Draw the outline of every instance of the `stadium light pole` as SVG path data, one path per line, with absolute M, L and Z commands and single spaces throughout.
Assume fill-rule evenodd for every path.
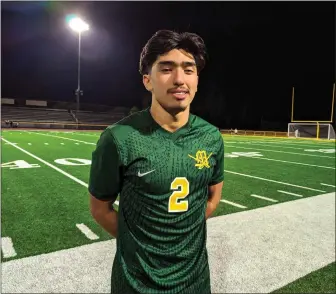
M 80 97 L 83 93 L 81 89 L 80 88 L 80 65 L 81 45 L 81 36 L 83 32 L 89 30 L 89 25 L 80 18 L 78 17 L 72 17 L 69 21 L 68 23 L 70 28 L 74 31 L 78 33 L 78 84 L 76 92 L 76 113 L 78 113 L 79 109 L 79 103 Z

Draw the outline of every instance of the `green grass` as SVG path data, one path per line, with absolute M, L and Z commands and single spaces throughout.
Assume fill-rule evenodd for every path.
M 271 293 L 336 293 L 336 271 L 335 262 L 330 264 L 299 279 Z
M 73 162 L 75 158 L 89 160 L 101 132 L 62 132 L 36 131 L 32 132 L 8 130 L 1 133 L 3 138 L 79 180 L 76 181 L 2 140 L 2 164 L 24 159 L 28 164 L 36 164 L 40 167 L 11 169 L 2 165 L 2 203 L 1 208 L 2 222 L 1 235 L 12 239 L 17 255 L 6 259 L 1 252 L 1 260 L 6 261 L 61 250 L 112 238 L 95 223 L 89 212 L 89 200 L 87 188 L 89 177 L 90 164 L 76 165 L 62 164 L 57 160 L 66 158 Z M 313 140 L 293 140 L 278 138 L 224 136 L 225 146 L 225 182 L 221 198 L 232 203 L 221 202 L 213 216 L 229 214 L 309 197 L 335 191 L 335 142 L 326 143 Z M 309 290 L 323 284 L 324 279 L 335 282 L 334 263 L 319 279 L 314 275 L 309 279 L 314 285 Z M 90 240 L 75 226 L 83 223 L 98 236 L 99 240 Z M 288 286 L 288 291 L 306 289 L 304 283 L 297 286 Z M 252 197 L 251 193 L 273 199 L 276 203 Z M 256 152 L 262 156 L 250 157 L 250 152 Z M 300 195 L 303 197 L 278 192 L 283 191 Z M 333 288 L 326 281 L 326 291 Z

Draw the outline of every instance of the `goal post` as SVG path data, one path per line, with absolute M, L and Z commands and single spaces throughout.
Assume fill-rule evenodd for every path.
M 290 138 L 303 138 L 320 139 L 335 140 L 335 131 L 332 125 L 332 124 L 323 123 L 315 122 L 308 123 L 300 122 L 302 123 L 290 122 L 292 123 L 288 123 L 288 127 L 287 136 Z
M 292 87 L 292 95 L 291 114 L 291 122 L 294 123 L 333 123 L 334 119 L 334 115 L 335 97 L 335 84 L 334 82 L 332 92 L 331 107 L 329 111 L 328 109 L 328 113 L 330 110 L 330 120 L 302 120 L 294 119 L 294 102 L 295 98 L 294 93 L 294 87 Z

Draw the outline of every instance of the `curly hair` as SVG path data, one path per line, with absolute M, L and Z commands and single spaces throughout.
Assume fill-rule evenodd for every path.
M 142 51 L 140 56 L 139 71 L 141 75 L 149 74 L 152 66 L 155 62 L 159 56 L 163 55 L 174 49 L 182 49 L 191 54 L 192 54 L 195 59 L 198 75 L 204 67 L 207 53 L 206 52 L 206 48 L 203 39 L 195 33 L 191 33 L 187 32 L 180 33 L 169 30 L 159 30 L 150 38 L 144 47 Z

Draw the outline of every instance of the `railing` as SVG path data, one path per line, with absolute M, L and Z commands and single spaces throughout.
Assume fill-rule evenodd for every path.
M 244 130 L 237 130 L 237 133 L 234 132 L 234 130 L 220 129 L 221 133 L 224 134 L 235 136 L 242 136 L 240 135 L 249 136 L 259 136 L 278 137 L 288 137 L 288 136 L 287 132 L 273 131 L 262 131 Z

